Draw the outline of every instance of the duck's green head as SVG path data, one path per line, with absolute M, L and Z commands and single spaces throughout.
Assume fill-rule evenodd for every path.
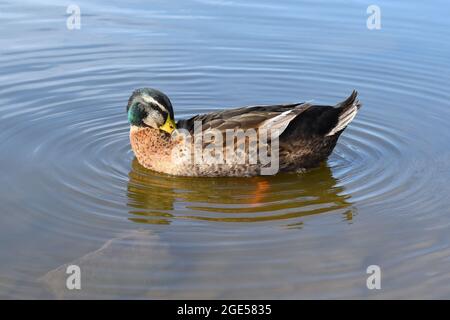
M 127 106 L 128 122 L 129 120 L 130 125 L 140 127 L 150 127 L 162 130 L 170 134 L 176 129 L 172 105 L 168 97 L 163 93 L 155 89 L 147 88 L 142 88 L 134 91 L 129 99 Z

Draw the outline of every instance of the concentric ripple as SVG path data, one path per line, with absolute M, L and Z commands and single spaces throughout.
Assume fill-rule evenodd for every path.
M 40 17 L 35 15 L 35 4 L 25 4 L 20 9 L 13 3 L 1 4 L 11 34 L 1 33 L 0 78 L 0 164 L 2 171 L 0 190 L 3 218 L 0 228 L 0 297 L 191 298 L 235 298 L 352 297 L 370 294 L 364 290 L 366 265 L 374 263 L 386 267 L 386 296 L 398 297 L 406 292 L 429 293 L 427 283 L 432 283 L 437 296 L 445 296 L 450 290 L 442 283 L 448 283 L 449 252 L 448 181 L 450 177 L 448 72 L 448 48 L 442 44 L 436 25 L 418 28 L 393 4 L 381 1 L 399 18 L 377 33 L 365 29 L 365 11 L 355 4 L 345 8 L 324 3 L 319 14 L 311 2 L 275 5 L 264 0 L 244 5 L 228 1 L 201 1 L 172 4 L 162 3 L 137 8 L 121 8 L 118 4 L 101 6 L 79 2 L 86 14 L 81 31 L 68 32 L 61 21 L 66 9 L 47 3 L 38 4 Z M 302 173 L 246 178 L 200 178 L 174 177 L 156 173 L 141 167 L 130 150 L 125 104 L 132 89 L 144 86 L 158 87 L 172 98 L 177 119 L 231 106 L 308 100 L 331 105 L 345 98 L 356 87 L 364 107 L 340 139 L 330 159 L 318 168 Z M 63 287 L 65 266 L 70 263 L 80 264 L 86 272 L 83 292 L 69 293 Z M 240 12 L 251 7 L 252 15 Z M 23 20 L 14 19 L 20 10 Z M 424 3 L 422 10 L 433 10 Z

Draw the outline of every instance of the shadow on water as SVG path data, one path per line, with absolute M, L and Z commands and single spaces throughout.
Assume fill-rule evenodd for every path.
M 349 195 L 345 194 L 344 188 L 338 185 L 338 181 L 333 177 L 331 169 L 325 164 L 319 168 L 298 174 L 281 174 L 274 176 L 265 176 L 241 178 L 216 178 L 176 177 L 156 173 L 141 166 L 135 158 L 132 162 L 127 191 L 129 212 L 133 216 L 128 219 L 138 223 L 163 224 L 169 224 L 175 219 L 188 219 L 219 222 L 260 222 L 291 219 L 295 222 L 287 224 L 291 227 L 301 226 L 303 221 L 294 221 L 303 217 L 324 213 L 339 212 L 344 215 L 344 220 L 351 221 L 353 217 Z

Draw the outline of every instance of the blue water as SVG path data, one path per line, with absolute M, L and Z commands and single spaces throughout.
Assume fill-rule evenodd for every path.
M 450 183 L 450 129 L 450 94 L 448 88 L 450 78 L 449 3 L 441 0 L 431 2 L 357 1 L 193 1 L 75 1 L 81 11 L 81 29 L 67 29 L 67 2 L 41 1 L 0 1 L 0 204 L 0 298 L 399 298 L 450 298 Z M 244 105 L 295 102 L 309 100 L 322 104 L 336 104 L 357 88 L 363 108 L 341 138 L 330 159 L 317 169 L 305 173 L 240 179 L 198 179 L 169 177 L 146 170 L 137 163 L 130 148 L 125 106 L 132 89 L 145 86 L 159 88 L 171 98 L 177 119 L 213 110 Z M 81 266 L 82 290 L 69 291 L 65 286 L 66 267 L 72 263 Z M 366 267 L 374 264 L 382 268 L 381 290 L 368 290 Z M 377 4 L 381 11 L 381 30 L 367 29 L 368 5 Z

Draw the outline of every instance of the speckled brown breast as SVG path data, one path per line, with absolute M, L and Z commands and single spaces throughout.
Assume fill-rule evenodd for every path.
M 140 164 L 149 169 L 170 174 L 176 174 L 176 167 L 172 164 L 171 157 L 171 152 L 174 146 L 174 143 L 167 134 L 158 130 L 151 128 L 142 128 L 132 127 L 130 130 L 130 141 L 132 149 L 135 155 Z

